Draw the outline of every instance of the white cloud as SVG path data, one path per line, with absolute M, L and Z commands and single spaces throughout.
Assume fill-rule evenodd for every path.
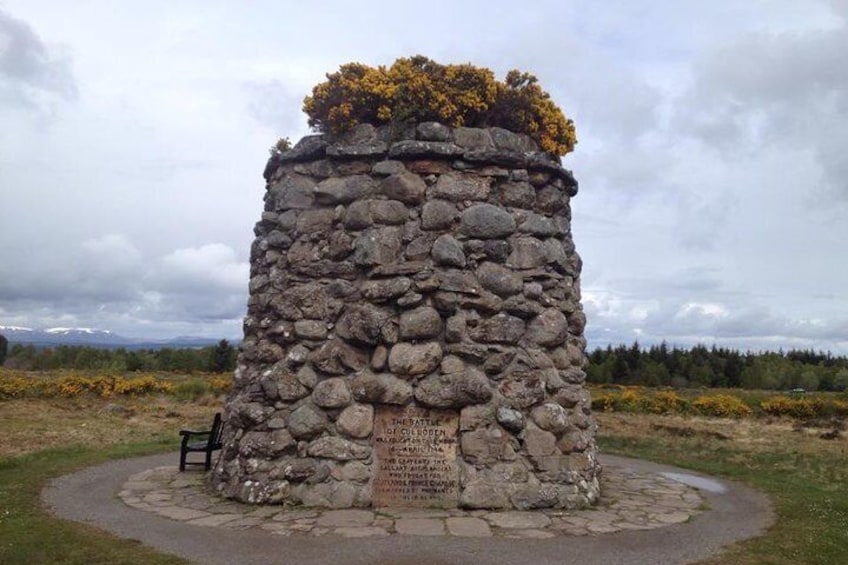
M 238 260 L 234 250 L 224 244 L 208 244 L 197 248 L 178 249 L 163 257 L 155 269 L 152 277 L 156 290 L 168 290 L 176 292 L 197 292 L 198 288 L 218 289 L 230 291 L 241 292 L 246 289 L 249 273 L 249 264 Z

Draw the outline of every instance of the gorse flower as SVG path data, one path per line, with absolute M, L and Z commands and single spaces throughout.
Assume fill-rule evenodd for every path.
M 0 401 L 15 398 L 50 398 L 61 397 L 70 398 L 84 396 L 107 398 L 117 395 L 130 396 L 138 396 L 150 394 L 173 394 L 177 392 L 179 380 L 175 381 L 151 374 L 143 374 L 129 378 L 122 376 L 68 374 L 61 372 L 34 375 L 0 368 Z M 229 391 L 231 385 L 231 378 L 218 376 L 207 376 L 201 380 L 204 389 L 216 394 Z
M 498 81 L 491 70 L 467 64 L 443 65 L 422 56 L 397 59 L 389 68 L 384 66 L 372 67 L 358 63 L 343 64 L 337 72 L 327 74 L 327 80 L 315 86 L 310 96 L 305 97 L 303 110 L 309 117 L 308 124 L 319 131 L 336 134 L 344 132 L 361 123 L 378 125 L 390 123 L 436 121 L 455 127 L 500 127 L 528 135 L 535 140 L 544 151 L 554 155 L 563 155 L 573 150 L 577 141 L 574 125 L 538 84 L 535 76 L 514 70 L 509 72 L 504 82 Z
M 792 398 L 781 395 L 777 395 L 761 400 L 751 397 L 746 399 L 730 394 L 713 393 L 698 396 L 690 400 L 670 390 L 647 389 L 639 386 L 627 386 L 615 385 L 613 390 L 606 389 L 593 395 L 592 408 L 599 411 L 614 412 L 698 415 L 714 417 L 737 418 L 766 415 L 770 416 L 787 417 L 803 420 L 831 417 L 843 418 L 848 415 L 848 401 L 830 397 Z

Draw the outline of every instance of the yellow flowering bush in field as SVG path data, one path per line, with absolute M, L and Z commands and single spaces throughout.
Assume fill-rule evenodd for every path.
M 42 383 L 42 393 L 46 396 L 50 396 L 73 397 L 88 393 L 105 398 L 110 397 L 115 391 L 117 379 L 103 376 L 93 377 L 69 376 L 61 379 L 55 382 L 46 382 Z
M 701 396 L 695 399 L 692 403 L 692 407 L 702 415 L 731 418 L 738 418 L 751 416 L 753 413 L 752 409 L 739 398 L 735 396 L 720 394 L 719 395 Z
M 326 74 L 327 81 L 318 84 L 304 101 L 303 110 L 308 116 L 310 126 L 320 131 L 339 134 L 363 122 L 378 125 L 391 123 L 435 121 L 454 127 L 502 127 L 518 133 L 525 133 L 537 141 L 543 150 L 554 155 L 563 155 L 573 150 L 577 140 L 574 125 L 538 84 L 535 76 L 514 70 L 509 72 L 504 82 L 498 81 L 491 70 L 467 64 L 443 65 L 422 56 L 398 59 L 389 67 L 372 67 L 359 63 L 343 64 L 337 72 Z
M 797 417 L 801 413 L 806 417 L 811 417 L 814 415 L 811 402 L 805 399 L 794 399 L 783 396 L 778 396 L 767 399 L 761 402 L 760 407 L 766 413 L 775 416 L 792 416 Z
M 618 385 L 604 388 L 610 388 L 614 391 L 606 391 L 602 393 L 592 393 L 592 408 L 599 411 L 612 412 L 616 411 L 621 412 L 643 412 L 645 398 L 640 387 L 630 387 Z
M 596 411 L 610 412 L 614 411 L 614 395 L 608 394 L 592 394 L 592 409 Z
M 696 414 L 705 416 L 737 418 L 755 416 L 770 416 L 787 417 L 803 420 L 831 417 L 848 417 L 848 401 L 837 398 L 818 396 L 806 398 L 792 398 L 782 395 L 777 395 L 762 399 L 761 395 L 749 395 L 745 398 L 731 394 L 702 394 L 690 399 L 672 390 L 647 388 L 636 386 L 613 385 L 604 387 L 601 391 L 592 393 L 592 408 L 597 411 L 666 414 Z
M 177 392 L 179 383 L 186 379 L 178 377 L 165 378 L 150 374 L 142 374 L 132 377 L 101 375 L 85 375 L 60 373 L 32 373 L 4 370 L 0 368 L 0 400 L 8 400 L 18 398 L 71 398 L 89 395 L 102 398 L 109 398 L 117 395 L 134 397 L 150 394 L 163 394 L 172 395 Z M 231 377 L 218 375 L 208 376 L 193 377 L 205 391 L 215 394 L 227 393 L 231 386 Z
M 646 411 L 654 414 L 679 413 L 685 412 L 688 408 L 688 402 L 673 391 L 662 390 L 646 400 Z
M 0 399 L 6 399 L 17 398 L 25 396 L 28 390 L 30 390 L 30 384 L 27 379 L 16 377 L 8 377 L 3 374 L 0 378 Z
M 592 405 L 594 410 L 660 414 L 673 413 L 684 413 L 688 408 L 688 402 L 673 391 L 663 390 L 648 393 L 641 387 L 620 387 L 618 392 L 593 395 Z
M 848 416 L 848 401 L 840 400 L 826 400 L 818 397 L 808 398 L 792 398 L 784 396 L 776 396 L 765 400 L 760 403 L 760 407 L 764 413 L 775 416 L 786 416 L 799 419 L 805 419 L 834 416 L 843 417 Z
M 627 411 L 642 411 L 642 407 L 644 398 L 640 390 L 633 388 L 627 388 L 622 391 L 618 398 L 614 403 L 614 405 L 618 410 Z
M 216 376 L 208 380 L 208 384 L 213 392 L 220 394 L 221 393 L 226 393 L 230 391 L 232 387 L 232 378 L 228 376 L 226 377 Z
M 150 375 L 129 379 L 122 379 L 116 382 L 114 390 L 116 394 L 135 396 L 152 393 L 171 393 L 174 389 L 174 384 L 168 381 L 160 380 Z

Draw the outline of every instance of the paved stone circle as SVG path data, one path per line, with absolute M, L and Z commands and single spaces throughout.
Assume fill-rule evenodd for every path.
M 377 508 L 373 509 L 329 509 L 250 505 L 220 498 L 208 488 L 205 474 L 196 472 L 180 473 L 176 466 L 157 467 L 130 476 L 119 493 L 120 499 L 129 506 L 193 525 L 225 528 L 234 530 L 256 528 L 281 536 L 305 535 L 310 536 L 338 535 L 351 538 L 394 535 L 519 538 L 529 539 L 606 534 L 626 530 L 648 530 L 686 522 L 705 508 L 697 489 L 667 477 L 606 464 L 601 481 L 603 496 L 594 508 L 582 510 L 560 510 L 508 511 Z

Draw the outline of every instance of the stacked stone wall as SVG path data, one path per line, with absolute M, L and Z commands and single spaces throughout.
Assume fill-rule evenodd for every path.
M 266 168 L 265 210 L 256 226 L 251 261 L 250 298 L 234 387 L 225 409 L 225 445 L 211 477 L 215 488 L 225 496 L 248 502 L 337 507 L 371 506 L 375 472 L 374 415 L 389 406 L 422 408 L 457 415 L 456 462 L 456 501 L 449 495 L 443 504 L 475 508 L 570 508 L 588 505 L 597 499 L 599 475 L 589 394 L 584 387 L 586 356 L 579 279 L 581 263 L 570 236 L 570 199 L 578 189 L 570 172 L 537 148 L 531 138 L 500 129 L 449 128 L 433 122 L 399 130 L 362 125 L 337 140 L 320 135 L 304 137 L 292 150 L 272 157 Z

